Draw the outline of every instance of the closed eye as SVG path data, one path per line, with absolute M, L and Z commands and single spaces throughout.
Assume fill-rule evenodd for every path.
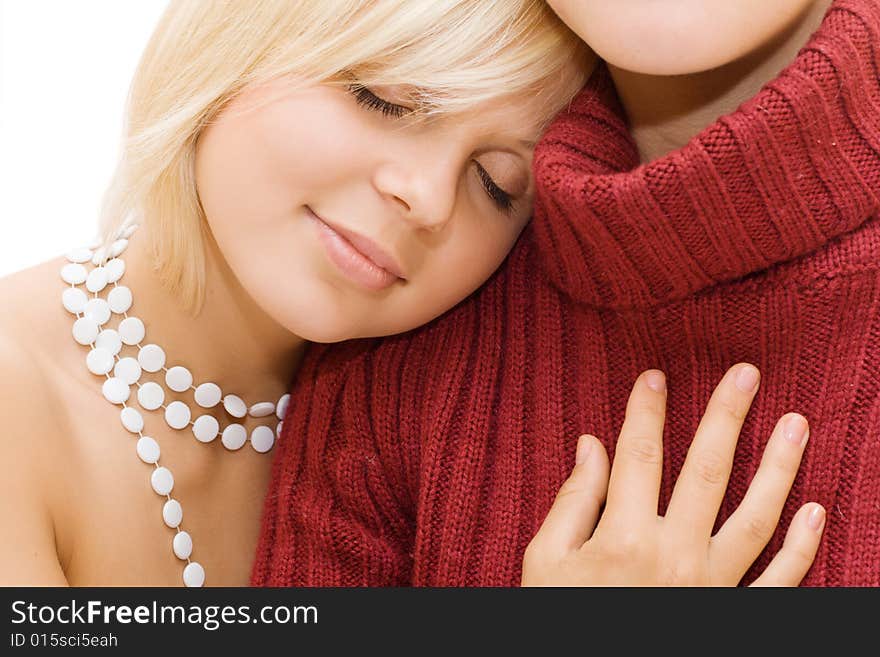
M 383 116 L 391 118 L 400 118 L 414 111 L 409 108 L 390 102 L 380 97 L 364 85 L 353 83 L 348 85 L 348 89 L 358 104 L 371 110 L 381 112 Z M 503 213 L 510 214 L 514 206 L 513 196 L 497 185 L 483 166 L 475 160 L 476 169 L 481 182 L 486 192 L 497 208 Z
M 381 98 L 374 93 L 368 88 L 359 84 L 350 84 L 348 88 L 350 92 L 354 95 L 357 103 L 372 110 L 381 112 L 386 117 L 400 118 L 413 111 L 406 107 L 392 103 Z
M 507 192 L 497 185 L 483 166 L 479 162 L 475 161 L 477 172 L 486 191 L 498 209 L 503 212 L 509 214 L 512 210 L 514 205 L 512 195 Z

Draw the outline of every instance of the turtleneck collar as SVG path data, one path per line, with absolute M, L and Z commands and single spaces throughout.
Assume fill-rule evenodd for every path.
M 734 112 L 721 118 L 679 150 L 642 166 L 606 69 L 600 67 L 569 109 L 553 123 L 536 150 L 534 163 L 538 194 L 532 228 L 545 270 L 556 285 L 579 303 L 612 308 L 644 307 L 679 299 L 722 282 L 737 279 L 814 251 L 836 237 L 853 230 L 880 214 L 880 4 L 875 0 L 836 0 L 816 33 L 785 71 Z

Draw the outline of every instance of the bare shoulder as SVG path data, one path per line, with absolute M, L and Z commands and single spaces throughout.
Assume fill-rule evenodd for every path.
M 64 452 L 56 416 L 52 411 L 55 392 L 48 379 L 45 364 L 46 343 L 42 341 L 53 331 L 61 329 L 60 318 L 52 313 L 49 304 L 60 295 L 59 278 L 53 283 L 48 280 L 48 271 L 56 268 L 54 261 L 0 279 L 0 298 L 4 298 L 13 311 L 0 316 L 0 431 L 0 459 L 5 473 L 0 479 L 0 519 L 6 539 L 0 543 L 0 584 L 66 584 L 55 546 L 52 500 L 53 486 L 57 486 L 58 476 Z M 44 287 L 47 283 L 56 289 Z
M 0 278 L 0 297 L 11 312 L 0 313 L 0 414 L 7 429 L 14 423 L 26 422 L 42 425 L 53 416 L 45 412 L 53 395 L 51 364 L 58 356 L 58 341 L 69 329 L 70 321 L 59 300 L 64 285 L 59 276 L 60 258 Z
M 35 267 L 18 272 L 0 279 L 0 298 L 4 299 L 7 308 L 13 312 L 0 313 L 0 409 L 5 426 L 19 417 L 33 419 L 34 413 L 40 406 L 40 398 L 44 398 L 49 391 L 45 390 L 44 359 L 40 356 L 46 345 L 46 337 L 57 317 L 49 307 L 50 299 L 58 299 L 60 292 L 60 279 L 55 284 L 55 289 L 47 288 L 47 271 L 54 263 L 44 263 Z

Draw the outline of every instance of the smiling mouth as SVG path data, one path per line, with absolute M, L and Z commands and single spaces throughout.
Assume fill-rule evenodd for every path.
M 374 251 L 380 248 L 366 238 L 355 236 L 342 229 L 336 229 L 307 207 L 308 215 L 316 227 L 319 239 L 325 248 L 328 258 L 344 276 L 361 286 L 374 291 L 384 290 L 397 282 L 406 280 L 383 267 L 357 247 L 348 237 L 352 236 L 360 244 L 366 244 L 368 248 Z M 387 260 L 387 255 L 382 257 Z

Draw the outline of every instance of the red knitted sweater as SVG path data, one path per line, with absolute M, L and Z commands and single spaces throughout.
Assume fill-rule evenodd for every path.
M 789 68 L 733 114 L 722 118 L 677 152 L 641 167 L 605 70 L 600 70 L 568 111 L 556 119 L 534 156 L 539 194 L 535 217 L 501 270 L 469 299 L 426 327 L 401 336 L 311 348 L 294 387 L 276 459 L 252 580 L 254 585 L 517 585 L 522 555 L 572 465 L 579 433 L 598 434 L 612 453 L 631 383 L 642 370 L 657 366 L 668 373 L 669 395 L 661 511 L 665 506 L 710 392 L 726 368 L 739 360 L 756 363 L 764 380 L 741 437 L 721 519 L 726 518 L 743 497 L 776 419 L 795 409 L 811 421 L 811 440 L 778 531 L 744 582 L 753 579 L 779 548 L 793 512 L 810 499 L 828 508 L 827 530 L 806 585 L 880 585 L 880 101 L 880 4 L 875 0 L 836 0 L 820 29 Z

